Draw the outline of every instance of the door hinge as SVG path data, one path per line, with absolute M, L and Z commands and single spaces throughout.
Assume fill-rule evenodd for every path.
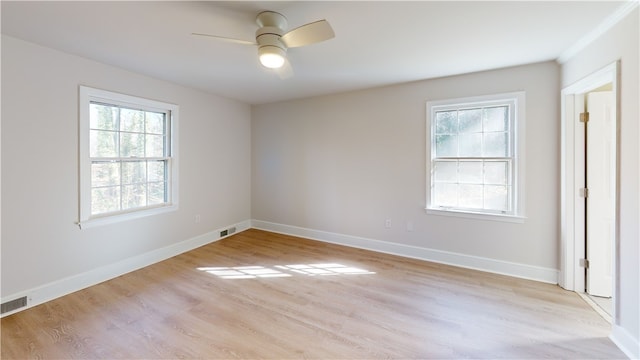
M 579 195 L 584 198 L 588 198 L 589 196 L 589 189 L 587 188 L 580 188 L 579 191 Z
M 580 259 L 579 261 L 579 265 L 584 268 L 587 269 L 589 268 L 589 260 L 587 259 Z
M 580 113 L 580 122 L 587 123 L 589 120 L 589 112 L 582 112 L 584 113 Z

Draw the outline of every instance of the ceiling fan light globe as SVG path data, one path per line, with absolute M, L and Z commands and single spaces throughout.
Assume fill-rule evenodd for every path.
M 264 54 L 260 56 L 260 61 L 263 66 L 269 68 L 273 69 L 282 67 L 284 63 L 284 58 L 281 56 L 277 54 Z
M 275 46 L 264 46 L 259 49 L 259 58 L 260 62 L 263 66 L 267 68 L 274 69 L 281 68 L 284 64 L 286 55 L 283 49 Z

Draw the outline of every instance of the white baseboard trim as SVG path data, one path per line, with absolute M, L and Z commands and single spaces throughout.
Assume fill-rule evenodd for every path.
M 139 255 L 108 265 L 52 282 L 41 286 L 3 297 L 0 301 L 2 303 L 26 296 L 27 300 L 27 306 L 2 314 L 0 318 L 13 314 L 94 285 L 170 258 L 204 245 L 217 241 L 229 236 L 220 236 L 220 232 L 235 227 L 235 233 L 245 231 L 251 227 L 251 220 L 246 220 L 183 241 L 175 244 Z
M 253 228 L 336 244 L 417 259 L 499 274 L 553 284 L 558 284 L 558 269 L 546 268 L 463 254 L 413 246 L 387 242 L 383 241 L 305 228 L 253 219 L 251 223 Z
M 640 343 L 639 339 L 635 339 L 623 328 L 617 325 L 613 325 L 611 333 L 609 337 L 616 345 L 621 350 L 631 359 L 640 359 Z

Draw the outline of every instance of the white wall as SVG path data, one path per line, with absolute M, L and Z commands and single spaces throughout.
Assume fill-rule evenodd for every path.
M 154 79 L 2 35 L 2 224 L 1 291 L 3 300 L 10 300 L 11 295 L 43 286 L 179 243 L 219 228 L 250 219 L 250 109 L 248 105 Z M 78 88 L 80 84 L 180 105 L 179 123 L 179 211 L 111 225 L 81 230 L 74 224 L 78 219 Z M 200 224 L 194 221 L 196 213 L 201 215 Z
M 365 247 L 379 240 L 392 245 L 405 245 L 409 255 L 430 249 L 503 262 L 543 268 L 554 274 L 558 267 L 559 197 L 559 68 L 554 61 L 537 64 L 301 100 L 254 106 L 252 110 L 252 217 L 274 229 L 276 224 L 315 230 L 354 237 Z M 526 220 L 523 224 L 465 219 L 425 214 L 426 178 L 426 101 L 515 91 L 526 90 Z M 392 219 L 392 229 L 385 229 L 385 219 Z M 413 231 L 407 231 L 406 222 L 413 223 Z
M 616 315 L 614 331 L 614 339 L 623 343 L 634 357 L 640 357 L 640 231 L 640 165 L 638 161 L 640 154 L 639 137 L 640 139 L 640 114 L 638 104 L 640 100 L 639 81 L 640 77 L 639 64 L 639 12 L 637 6 L 634 11 L 582 51 L 562 65 L 562 86 L 567 86 L 619 59 L 621 67 L 620 102 L 620 178 L 619 231 L 619 249 L 617 261 L 619 272 L 616 297 Z

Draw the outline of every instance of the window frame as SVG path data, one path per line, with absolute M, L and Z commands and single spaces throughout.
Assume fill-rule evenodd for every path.
M 177 128 L 179 108 L 177 105 L 80 85 L 79 90 L 79 219 L 78 224 L 81 229 L 101 225 L 105 225 L 177 210 L 178 206 L 178 160 Z M 91 184 L 91 171 L 92 160 L 90 152 L 90 103 L 98 103 L 145 111 L 166 113 L 167 126 L 166 124 L 168 153 L 164 157 L 168 168 L 165 173 L 166 179 L 166 195 L 167 199 L 164 203 L 100 214 L 92 215 L 91 210 L 92 193 Z M 157 159 L 150 157 L 136 157 L 132 159 Z M 116 161 L 120 163 L 126 161 L 119 157 Z
M 442 100 L 426 101 L 426 128 L 427 132 L 426 161 L 426 212 L 429 214 L 511 222 L 524 222 L 525 216 L 525 194 L 524 189 L 525 173 L 525 91 L 513 92 Z M 504 158 L 511 158 L 511 170 L 510 174 L 512 187 L 510 194 L 512 205 L 512 212 L 506 213 L 456 207 L 448 207 L 436 206 L 432 202 L 434 196 L 435 174 L 434 170 L 435 158 L 435 115 L 436 111 L 482 107 L 489 107 L 501 104 L 508 104 L 514 108 L 510 118 L 510 144 L 512 155 Z M 495 159 L 491 157 L 470 157 L 456 156 L 449 159 L 460 159 L 471 158 L 479 160 L 486 159 Z

